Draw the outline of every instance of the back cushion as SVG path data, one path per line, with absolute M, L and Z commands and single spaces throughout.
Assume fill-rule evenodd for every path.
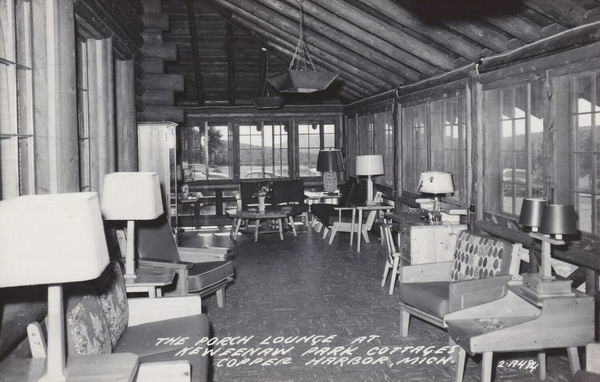
M 111 337 L 108 325 L 99 299 L 93 286 L 89 283 L 81 283 L 69 284 L 67 291 L 69 297 L 68 298 L 66 313 L 67 346 L 69 355 L 87 355 L 108 354 L 112 351 Z
M 348 206 L 361 206 L 365 205 L 367 197 L 367 181 L 360 181 L 357 183 L 355 183 L 354 187 L 350 195 L 348 202 Z
M 273 181 L 272 186 L 272 198 L 271 202 L 274 204 L 287 203 L 304 203 L 304 186 L 302 180 L 285 180 L 281 181 Z
M 485 237 L 466 231 L 462 231 L 458 236 L 451 274 L 451 281 L 481 279 L 498 275 L 504 275 L 508 274 L 511 259 L 512 245 L 504 240 L 496 239 Z
M 112 348 L 115 347 L 119 339 L 127 327 L 128 321 L 128 305 L 125 286 L 125 282 L 120 264 L 115 261 L 110 264 L 105 271 L 95 283 L 99 293 L 99 297 L 101 305 L 110 334 Z
M 352 177 L 350 177 L 342 186 L 340 189 L 341 196 L 338 202 L 338 205 L 342 207 L 346 207 L 348 206 L 348 202 L 355 184 L 356 184 L 356 178 Z
M 139 256 L 140 259 L 159 259 L 163 261 L 178 262 L 180 259 L 176 243 L 170 226 L 167 221 L 165 214 L 154 220 L 142 221 L 136 221 L 135 225 L 136 233 L 135 237 Z

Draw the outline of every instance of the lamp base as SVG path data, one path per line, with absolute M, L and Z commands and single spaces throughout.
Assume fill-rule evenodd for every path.
M 323 175 L 323 181 L 324 191 L 327 192 L 332 193 L 336 191 L 337 191 L 338 186 L 337 181 L 337 173 L 333 172 L 324 172 Z
M 68 357 L 66 366 L 64 370 L 65 381 L 94 381 L 103 382 L 126 381 L 133 381 L 135 377 L 139 364 L 139 359 L 137 355 L 132 353 L 116 353 L 112 354 L 108 354 L 85 356 L 72 356 Z M 14 359 L 6 360 L 0 373 L 0 380 L 5 381 L 49 381 L 42 378 L 45 371 L 46 359 L 42 358 L 28 358 L 26 359 Z
M 523 284 L 528 290 L 532 294 L 537 297 L 564 296 L 574 296 L 571 286 L 572 280 L 558 280 L 553 277 L 545 277 L 539 273 L 523 274 Z

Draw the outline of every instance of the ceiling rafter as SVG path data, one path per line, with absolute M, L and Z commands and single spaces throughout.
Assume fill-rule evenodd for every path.
M 600 20 L 600 7 L 592 1 L 580 0 L 575 1 L 571 0 L 522 0 L 523 5 L 534 10 L 539 13 L 553 20 L 558 23 L 571 28 L 580 25 Z M 586 4 L 595 5 L 591 10 L 582 6 Z

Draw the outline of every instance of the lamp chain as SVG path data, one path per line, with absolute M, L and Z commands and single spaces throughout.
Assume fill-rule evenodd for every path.
M 300 6 L 300 11 L 299 36 L 297 44 L 295 48 L 294 55 L 291 61 L 289 66 L 289 70 L 310 71 L 316 71 L 316 68 L 306 45 L 304 38 L 304 19 L 303 0 L 299 0 Z

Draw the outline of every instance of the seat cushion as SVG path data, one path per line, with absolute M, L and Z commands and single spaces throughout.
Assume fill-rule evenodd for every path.
M 449 312 L 449 282 L 426 282 L 422 283 L 402 283 L 399 289 L 399 297 L 401 302 L 436 316 L 441 317 Z
M 202 355 L 204 350 L 203 345 L 196 344 L 202 337 L 209 337 L 209 324 L 206 315 L 194 315 L 192 316 L 160 321 L 129 327 L 121 337 L 114 352 L 131 352 L 139 355 L 141 362 L 153 362 L 179 360 L 188 360 L 191 364 L 193 381 L 206 381 L 208 372 L 208 357 Z M 174 341 L 170 343 L 159 342 L 159 338 L 179 338 L 181 343 Z
M 229 278 L 234 276 L 234 270 L 233 265 L 230 261 L 224 262 L 220 261 L 218 262 L 214 262 L 194 263 L 192 268 L 188 270 L 188 289 L 190 292 L 199 291 L 215 285 Z

